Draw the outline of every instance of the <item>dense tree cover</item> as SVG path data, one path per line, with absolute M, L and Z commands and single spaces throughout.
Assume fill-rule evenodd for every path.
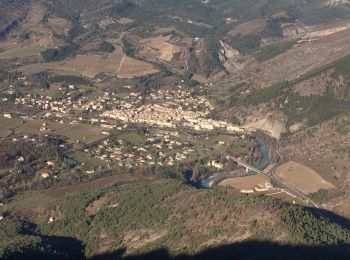
M 82 247 L 79 242 L 72 239 L 55 237 L 43 236 L 38 232 L 36 227 L 33 223 L 17 218 L 16 216 L 6 215 L 5 219 L 0 222 L 0 228 L 1 232 L 0 241 L 0 258 L 3 259 L 82 259 L 83 256 L 82 251 Z
M 320 189 L 320 190 L 314 193 L 309 194 L 310 199 L 314 200 L 313 201 L 322 203 L 330 200 L 331 199 L 345 195 L 345 192 L 342 191 L 337 189 L 328 190 L 324 189 Z
M 204 61 L 202 71 L 203 69 L 203 73 L 207 76 L 210 76 L 212 72 L 213 72 L 218 69 L 222 69 L 223 67 L 220 61 L 219 56 L 219 52 L 220 46 L 219 42 L 212 38 L 208 38 L 205 40 L 207 52 L 204 57 Z
M 62 216 L 52 223 L 40 225 L 41 234 L 53 235 L 58 234 L 82 240 L 86 247 L 85 255 L 91 255 L 103 245 L 108 244 L 110 248 L 118 248 L 124 244 L 126 235 L 131 234 L 135 237 L 142 236 L 148 236 L 159 230 L 164 232 L 160 239 L 133 252 L 143 252 L 159 248 L 166 247 L 173 250 L 187 244 L 182 253 L 199 251 L 204 242 L 220 235 L 238 236 L 243 230 L 239 227 L 245 223 L 250 227 L 251 238 L 260 239 L 272 239 L 279 236 L 281 232 L 287 232 L 287 238 L 284 242 L 308 245 L 316 245 L 318 240 L 325 245 L 350 244 L 350 236 L 349 232 L 327 219 L 318 217 L 302 207 L 289 206 L 277 200 L 261 195 L 247 195 L 224 189 L 204 190 L 198 190 L 187 186 L 176 180 L 167 179 L 148 182 L 140 181 L 124 184 L 120 184 L 102 189 L 93 189 L 70 196 L 53 204 L 52 209 L 61 212 Z M 99 211 L 86 211 L 96 201 L 101 201 Z M 261 212 L 272 214 L 271 219 L 258 219 Z M 201 231 L 201 226 L 207 228 Z
M 106 41 L 103 41 L 100 46 L 100 47 L 103 52 L 112 53 L 115 49 L 115 47 L 113 46 L 114 45 Z
M 239 51 L 240 53 L 245 54 L 246 54 L 256 49 L 260 46 L 261 40 L 261 36 L 259 35 L 253 34 L 255 35 L 244 35 L 238 34 L 237 36 L 228 38 L 227 42 L 235 49 Z
M 291 121 L 299 120 L 303 118 L 308 118 L 308 125 L 315 125 L 342 113 L 350 112 L 350 102 L 346 101 L 339 100 L 330 95 L 318 96 L 312 96 L 304 97 L 294 93 L 290 93 L 288 96 L 288 103 L 284 105 L 283 109 L 285 113 Z
M 134 56 L 136 52 L 136 48 L 130 43 L 125 39 L 121 40 L 123 41 L 123 51 L 127 56 L 132 57 Z
M 344 244 L 349 244 L 350 240 L 350 233 L 336 224 L 331 223 L 323 217 L 318 217 L 314 215 L 311 212 L 299 207 L 295 208 L 289 208 L 284 214 L 284 221 L 287 228 L 293 238 L 295 243 L 304 243 L 308 245 L 317 245 Z
M 24 18 L 29 6 L 30 0 L 2 0 L 0 3 L 0 40 L 4 38 L 11 32 L 18 27 L 21 22 Z
M 71 44 L 63 46 L 61 46 L 57 48 L 53 48 L 47 49 L 41 52 L 41 55 L 45 62 L 51 62 L 63 60 L 76 54 L 80 47 L 79 45 L 72 43 Z

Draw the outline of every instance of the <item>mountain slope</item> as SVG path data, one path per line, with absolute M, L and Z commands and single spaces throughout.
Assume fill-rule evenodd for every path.
M 192 254 L 213 246 L 248 240 L 271 241 L 293 245 L 311 246 L 316 245 L 340 246 L 350 244 L 350 232 L 328 219 L 319 216 L 304 208 L 297 206 L 291 206 L 265 196 L 247 195 L 228 189 L 200 190 L 190 187 L 176 180 L 169 180 L 141 181 L 115 185 L 102 189 L 92 189 L 69 196 L 64 199 L 52 202 L 50 207 L 43 211 L 38 212 L 36 218 L 38 235 L 49 237 L 68 237 L 81 241 L 85 246 L 85 255 L 90 256 L 126 247 L 127 254 L 139 254 L 163 248 L 167 248 L 172 254 Z M 2 243 L 3 251 L 10 250 L 8 245 Z M 48 223 L 44 220 L 49 217 L 54 218 L 53 222 Z M 13 242 L 21 237 L 11 234 Z M 3 237 L 3 242 L 9 238 Z

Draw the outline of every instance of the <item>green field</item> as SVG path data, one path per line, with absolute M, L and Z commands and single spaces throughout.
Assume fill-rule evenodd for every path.
M 118 134 L 118 139 L 121 140 L 128 142 L 134 145 L 138 145 L 143 144 L 146 142 L 146 137 L 142 134 L 137 132 L 133 132 L 131 133 L 127 133 L 119 135 Z
M 79 151 L 69 155 L 72 159 L 80 163 L 84 163 L 85 164 L 95 166 L 100 166 L 105 164 L 105 162 L 97 158 L 89 156 L 87 153 Z
M 30 45 L 22 48 L 18 48 L 1 53 L 0 54 L 0 59 L 4 59 L 21 58 L 40 55 L 40 52 L 44 50 L 45 50 L 45 48 L 38 45 Z

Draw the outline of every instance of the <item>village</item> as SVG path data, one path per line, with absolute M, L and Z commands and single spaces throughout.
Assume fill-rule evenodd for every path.
M 14 103 L 24 105 L 41 109 L 43 113 L 38 115 L 39 118 L 48 118 L 63 123 L 67 120 L 72 124 L 80 122 L 95 124 L 109 129 L 114 128 L 117 124 L 116 120 L 126 124 L 131 123 L 158 127 L 163 128 L 173 128 L 182 127 L 200 131 L 209 131 L 217 128 L 232 133 L 245 131 L 238 126 L 224 121 L 216 120 L 209 118 L 209 114 L 214 108 L 207 99 L 202 96 L 198 96 L 192 97 L 191 92 L 183 90 L 178 86 L 176 90 L 158 91 L 149 95 L 145 99 L 138 93 L 131 93 L 122 97 L 114 93 L 105 92 L 102 96 L 94 99 L 90 99 L 83 95 L 78 95 L 78 98 L 72 98 L 70 90 L 75 90 L 74 86 L 70 85 L 68 89 L 60 89 L 63 98 L 55 99 L 50 96 L 31 94 L 21 97 L 16 98 Z M 7 113 L 3 115 L 8 118 L 13 117 Z
M 120 167 L 132 168 L 142 166 L 150 166 L 154 165 L 165 166 L 173 166 L 176 162 L 191 159 L 196 150 L 187 142 L 180 140 L 178 132 L 159 131 L 146 133 L 143 137 L 137 133 L 133 133 L 129 136 L 123 135 L 114 139 L 106 140 L 97 146 L 97 148 L 89 149 L 85 149 L 84 152 L 88 153 L 92 156 L 110 164 L 116 163 Z M 140 139 L 136 144 L 132 137 Z
M 14 104 L 36 109 L 41 112 L 28 116 L 23 116 L 4 112 L 3 117 L 9 120 L 22 120 L 22 128 L 26 128 L 30 125 L 35 125 L 31 134 L 40 134 L 46 136 L 57 136 L 68 142 L 69 152 L 67 156 L 78 164 L 81 169 L 90 174 L 115 166 L 128 169 L 153 166 L 171 167 L 179 163 L 194 160 L 198 155 L 198 151 L 178 131 L 193 131 L 200 135 L 210 135 L 215 128 L 228 135 L 243 135 L 244 130 L 238 126 L 224 121 L 211 119 L 210 115 L 214 108 L 208 99 L 204 97 L 204 87 L 200 86 L 190 90 L 180 85 L 165 89 L 153 91 L 146 96 L 138 92 L 117 93 L 105 91 L 96 95 L 86 95 L 82 86 L 67 85 L 57 87 L 54 94 L 43 93 L 39 94 L 34 93 L 22 94 L 14 99 Z M 224 164 L 210 160 L 206 163 L 208 168 L 222 170 Z M 51 177 L 52 167 L 45 167 L 41 172 L 41 177 L 45 179 Z M 20 136 L 14 128 L 13 137 L 18 140 L 29 135 Z M 215 141 L 216 144 L 223 145 L 225 141 Z M 10 88 L 6 93 L 13 94 Z

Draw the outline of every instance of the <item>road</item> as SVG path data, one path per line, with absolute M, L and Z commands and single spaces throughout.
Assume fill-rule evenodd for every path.
M 272 167 L 267 167 L 265 171 L 262 171 L 228 154 L 224 151 L 216 148 L 214 146 L 214 150 L 219 152 L 223 155 L 228 159 L 232 159 L 234 161 L 238 164 L 244 167 L 250 171 L 254 172 L 257 174 L 262 174 L 266 176 L 270 181 L 273 186 L 285 191 L 286 192 L 304 201 L 313 205 L 314 207 L 319 208 L 319 206 L 305 195 L 293 188 L 289 186 L 285 183 L 280 180 L 275 174 L 275 169 L 277 165 L 272 165 Z M 187 136 L 187 140 L 194 145 L 197 144 L 192 138 L 189 134 L 184 134 Z M 217 177 L 215 179 L 215 175 L 214 175 L 212 180 L 208 179 L 209 183 L 215 182 Z M 206 145 L 204 145 L 205 148 L 209 149 L 211 148 Z M 237 176 L 232 176 L 235 177 Z
M 238 164 L 258 174 L 262 174 L 266 176 L 270 181 L 273 186 L 281 189 L 292 195 L 301 199 L 306 202 L 311 204 L 318 209 L 318 205 L 311 200 L 306 196 L 300 192 L 281 181 L 275 174 L 275 170 L 276 166 L 272 167 L 272 169 L 266 171 L 262 171 L 242 161 L 237 159 L 223 151 L 219 150 L 221 149 L 214 148 L 214 150 L 218 151 L 226 156 L 226 158 L 232 159 L 234 161 Z

